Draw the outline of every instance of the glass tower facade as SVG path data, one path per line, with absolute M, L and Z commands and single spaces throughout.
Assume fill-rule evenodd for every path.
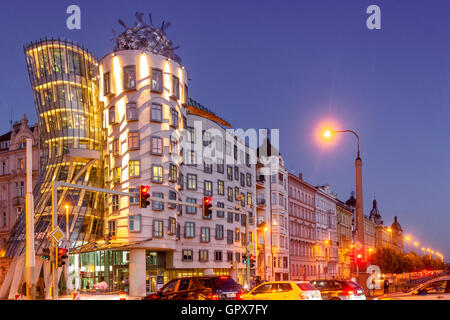
M 71 42 L 47 39 L 26 45 L 24 50 L 39 123 L 41 153 L 39 182 L 34 191 L 35 227 L 35 238 L 37 253 L 44 247 L 49 246 L 50 241 L 48 235 L 51 231 L 51 186 L 53 180 L 94 187 L 103 187 L 102 140 L 102 116 L 98 88 L 98 63 L 94 56 L 80 46 Z M 64 233 L 66 229 L 66 204 L 68 206 L 70 241 L 62 240 L 65 247 L 76 247 L 99 238 L 103 233 L 103 220 L 104 196 L 100 193 L 91 191 L 61 187 L 58 191 L 58 225 Z M 25 215 L 20 215 L 2 252 L 3 256 L 11 257 L 21 255 L 25 250 Z

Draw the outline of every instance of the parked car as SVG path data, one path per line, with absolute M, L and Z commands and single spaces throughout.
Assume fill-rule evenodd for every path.
M 284 281 L 275 281 L 273 282 L 266 282 L 261 284 L 253 289 L 248 293 L 242 295 L 242 300 L 321 300 L 321 296 L 319 291 L 310 284 L 306 282 Z
M 242 294 L 241 286 L 229 276 L 194 276 L 174 279 L 165 284 L 162 288 L 155 293 L 146 296 L 142 300 L 229 300 L 240 299 Z
M 320 290 L 321 294 L 323 300 L 366 300 L 363 288 L 354 282 L 350 281 L 332 280 L 313 280 L 309 282 L 315 287 Z
M 450 276 L 445 276 L 430 280 L 406 292 L 388 294 L 374 299 L 375 300 L 445 300 L 450 300 Z

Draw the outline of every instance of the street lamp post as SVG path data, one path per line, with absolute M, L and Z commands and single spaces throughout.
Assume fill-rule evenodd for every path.
M 333 134 L 342 133 L 352 133 L 356 137 L 357 143 L 357 157 L 355 161 L 356 177 L 356 238 L 363 246 L 365 242 L 364 237 L 364 223 L 363 202 L 362 179 L 362 161 L 360 155 L 360 146 L 359 137 L 357 133 L 352 130 L 348 130 L 332 131 L 326 130 L 323 135 L 326 139 L 330 138 Z M 366 250 L 361 250 L 362 256 L 362 260 L 365 261 L 365 256 L 364 251 Z
M 267 281 L 267 270 L 266 253 L 266 232 L 268 231 L 268 227 L 266 227 L 268 226 L 264 227 L 264 280 Z

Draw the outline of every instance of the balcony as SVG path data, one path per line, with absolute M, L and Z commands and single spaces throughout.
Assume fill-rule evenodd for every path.
M 265 187 L 265 177 L 263 176 L 258 176 L 256 180 L 256 187 L 263 188 Z
M 257 201 L 257 209 L 265 209 L 266 205 L 266 202 L 264 198 L 258 198 Z

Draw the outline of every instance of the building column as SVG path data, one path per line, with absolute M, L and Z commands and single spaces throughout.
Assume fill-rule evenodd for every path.
M 129 274 L 129 286 L 130 288 L 129 295 L 135 297 L 144 297 L 146 294 L 146 249 L 130 249 Z

